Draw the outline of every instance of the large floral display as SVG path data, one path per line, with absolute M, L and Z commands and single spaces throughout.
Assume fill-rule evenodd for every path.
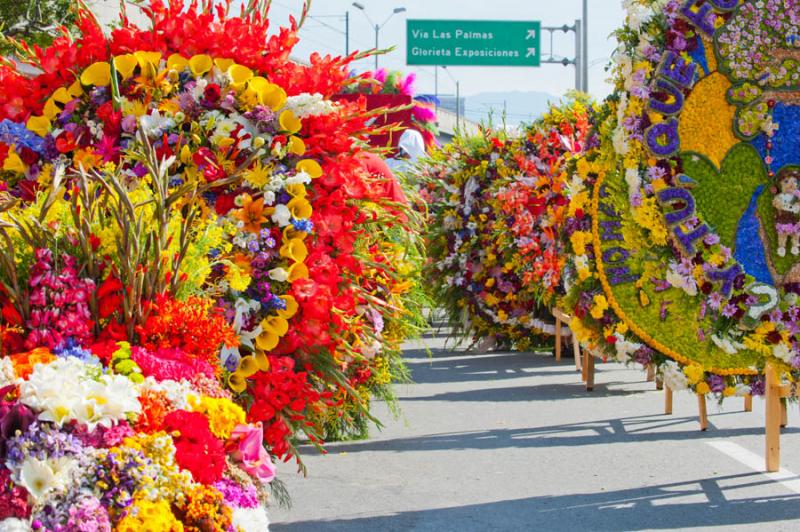
M 615 340 L 631 342 L 672 360 L 664 367 L 672 386 L 725 395 L 749 391 L 759 393 L 764 385 L 758 375 L 769 360 L 788 373 L 800 366 L 797 325 L 800 272 L 798 165 L 797 139 L 799 14 L 793 1 L 628 1 L 627 26 L 617 34 L 620 40 L 616 61 L 617 92 L 609 102 L 599 152 L 587 158 L 583 170 L 593 175 L 591 224 L 579 239 L 590 242 L 600 289 L 586 299 L 586 309 L 601 318 L 609 311 L 609 323 L 623 329 Z
M 20 58 L 40 72 L 26 76 L 10 61 L 0 65 L 0 429 L 0 526 L 5 530 L 267 530 L 264 506 L 275 469 L 271 458 L 289 460 L 300 435 L 321 446 L 326 438 L 365 434 L 373 394 L 391 400 L 390 381 L 406 376 L 399 355 L 400 342 L 417 326 L 416 271 L 421 261 L 413 211 L 392 199 L 393 184 L 366 171 L 360 155 L 362 133 L 369 130 L 363 102 L 334 103 L 329 99 L 347 84 L 349 58 L 312 57 L 307 67 L 287 60 L 297 37 L 298 23 L 267 38 L 268 20 L 259 2 L 245 3 L 239 16 L 229 7 L 154 1 L 144 8 L 153 27 L 139 28 L 124 18 L 107 37 L 88 11 L 79 11 L 78 35 L 64 34 L 45 50 L 16 43 Z
M 547 314 L 563 284 L 564 255 L 560 236 L 567 221 L 576 215 L 569 208 L 568 193 L 571 184 L 566 168 L 568 161 L 582 152 L 589 125 L 587 103 L 574 101 L 562 107 L 553 107 L 545 117 L 529 127 L 519 137 L 509 137 L 503 132 L 483 131 L 481 137 L 457 137 L 456 142 L 433 154 L 423 169 L 423 193 L 430 202 L 431 213 L 429 250 L 431 259 L 429 278 L 433 279 L 437 298 L 449 312 L 451 323 L 464 329 L 474 339 L 494 337 L 500 344 L 525 349 L 541 341 L 540 334 L 555 332 Z

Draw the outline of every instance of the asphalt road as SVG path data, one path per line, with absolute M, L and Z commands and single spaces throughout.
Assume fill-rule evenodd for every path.
M 744 413 L 742 399 L 727 400 L 723 410 L 709 401 L 709 431 L 699 432 L 696 397 L 684 392 L 675 394 L 673 416 L 663 416 L 663 392 L 657 392 L 641 371 L 616 364 L 598 364 L 595 391 L 586 393 L 569 357 L 557 364 L 551 355 L 524 353 L 466 354 L 445 349 L 444 338 L 432 335 L 424 341 L 431 351 L 430 357 L 419 342 L 408 348 L 406 357 L 416 383 L 397 387 L 403 413 L 394 420 L 383 405 L 376 405 L 376 413 L 386 424 L 367 441 L 328 444 L 329 455 L 323 457 L 310 447 L 302 450 L 310 476 L 299 477 L 291 463 L 279 467 L 295 503 L 290 510 L 271 509 L 273 532 L 336 531 L 652 530 L 697 528 L 701 529 L 750 530 L 756 525 L 771 530 L 800 530 L 800 476 L 800 432 L 797 428 L 797 406 L 792 407 L 782 440 L 784 472 L 769 476 L 763 474 L 763 400 L 754 399 L 754 412 Z

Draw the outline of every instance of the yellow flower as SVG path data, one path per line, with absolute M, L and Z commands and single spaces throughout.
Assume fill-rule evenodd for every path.
M 309 175 L 312 179 L 320 177 L 323 175 L 323 171 L 320 165 L 315 160 L 309 159 L 305 159 L 298 162 L 296 166 L 296 170 L 304 172 Z
M 289 138 L 287 146 L 289 153 L 299 156 L 303 156 L 306 151 L 306 147 L 302 139 L 294 135 Z
M 3 170 L 5 170 L 19 173 L 23 173 L 27 171 L 27 167 L 18 155 L 14 149 L 13 145 L 9 150 L 6 158 L 3 164 Z
M 196 55 L 189 59 L 189 67 L 192 73 L 197 77 L 201 76 L 210 70 L 213 66 L 212 58 L 205 54 Z
M 227 69 L 227 74 L 231 80 L 231 85 L 237 89 L 243 87 L 245 83 L 253 77 L 253 71 L 248 67 L 233 63 Z
M 704 373 L 703 367 L 697 364 L 693 364 L 684 366 L 683 371 L 687 378 L 690 385 L 693 385 L 699 382 L 703 379 Z
M 289 201 L 286 205 L 295 219 L 306 219 L 310 218 L 313 212 L 312 206 L 304 196 L 296 196 Z
M 84 70 L 81 74 L 80 79 L 82 84 L 85 85 L 105 86 L 110 84 L 111 80 L 110 64 L 106 62 L 95 62 Z
M 298 312 L 299 306 L 296 300 L 293 296 L 289 295 L 284 295 L 279 297 L 284 300 L 287 308 L 277 310 L 278 315 L 283 318 L 287 320 L 293 317 Z
M 726 386 L 723 391 L 723 396 L 725 397 L 729 397 L 735 395 L 736 391 L 735 387 L 727 386 Z
M 598 320 L 602 318 L 605 311 L 609 308 L 607 300 L 605 296 L 601 294 L 596 294 L 593 299 L 594 304 L 590 312 L 590 313 L 593 318 Z
M 696 393 L 702 395 L 708 394 L 710 392 L 710 388 L 708 384 L 704 381 L 701 382 L 696 385 L 695 389 Z
M 296 262 L 288 269 L 289 273 L 288 281 L 293 282 L 299 279 L 305 279 L 309 277 L 309 271 L 307 267 L 303 262 Z
M 179 72 L 183 70 L 188 66 L 189 62 L 186 58 L 179 54 L 173 53 L 168 57 L 167 62 L 167 69 L 174 70 Z
M 247 379 L 241 372 L 237 370 L 228 377 L 228 384 L 233 391 L 237 393 L 241 393 L 246 389 L 247 385 Z
M 27 129 L 31 130 L 38 135 L 43 137 L 50 131 L 51 127 L 51 122 L 47 117 L 43 116 L 31 116 L 28 120 L 26 124 Z
M 149 532 L 178 532 L 184 530 L 183 524 L 177 519 L 172 512 L 169 500 L 161 500 L 154 502 L 146 499 L 145 495 L 137 495 L 133 505 L 128 510 L 125 516 L 116 526 L 115 530 L 122 532 L 141 532 L 145 530 Z
M 279 123 L 282 131 L 287 132 L 290 134 L 294 134 L 301 130 L 302 125 L 302 121 L 298 118 L 295 115 L 291 110 L 284 110 L 279 117 Z
M 302 239 L 295 238 L 289 240 L 282 245 L 279 251 L 280 256 L 290 259 L 296 262 L 302 262 L 307 258 L 308 254 L 307 248 Z
M 245 171 L 243 175 L 244 179 L 254 186 L 260 188 L 264 186 L 270 182 L 273 169 L 272 164 L 264 165 L 258 159 L 253 165 Z
M 226 398 L 216 398 L 203 396 L 199 399 L 190 395 L 189 402 L 193 411 L 203 414 L 208 418 L 210 430 L 217 437 L 225 440 L 229 438 L 236 425 L 246 423 L 246 416 L 244 410 L 239 406 Z
M 256 339 L 256 344 L 258 348 L 264 351 L 270 351 L 276 347 L 281 337 L 287 333 L 289 325 L 287 320 L 279 316 L 270 316 L 261 321 L 262 332 Z
M 230 67 L 235 63 L 234 60 L 227 58 L 215 58 L 214 63 L 218 69 L 222 72 L 227 72 Z

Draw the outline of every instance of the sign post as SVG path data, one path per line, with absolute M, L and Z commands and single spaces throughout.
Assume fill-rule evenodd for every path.
M 485 66 L 500 66 L 539 67 L 541 62 L 541 23 L 537 21 L 486 21 L 464 20 L 407 20 L 407 65 Z

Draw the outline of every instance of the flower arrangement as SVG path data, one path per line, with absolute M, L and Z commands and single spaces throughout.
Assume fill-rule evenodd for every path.
M 465 325 L 475 339 L 491 337 L 524 350 L 535 343 L 540 333 L 554 333 L 553 326 L 543 320 L 561 288 L 564 258 L 560 236 L 568 216 L 568 180 L 565 170 L 568 158 L 582 152 L 589 126 L 587 112 L 591 105 L 575 99 L 560 107 L 554 106 L 544 118 L 527 128 L 520 138 L 512 138 L 486 130 L 477 138 L 458 138 L 455 143 L 434 154 L 425 169 L 423 191 L 431 199 L 430 248 L 431 263 L 429 277 L 436 280 L 437 297 L 449 310 L 451 322 L 456 326 Z
M 791 117 L 797 106 L 791 95 L 791 75 L 783 80 L 780 73 L 794 69 L 797 21 L 790 17 L 785 27 L 776 28 L 767 20 L 793 11 L 788 2 L 692 2 L 639 0 L 627 2 L 627 25 L 617 33 L 620 43 L 615 60 L 616 93 L 606 103 L 603 120 L 597 126 L 598 148 L 577 163 L 576 172 L 589 178 L 592 198 L 591 225 L 569 236 L 577 266 L 584 266 L 584 282 L 569 293 L 565 301 L 575 307 L 576 325 L 586 339 L 606 352 L 632 351 L 638 358 L 645 349 L 670 386 L 723 396 L 763 392 L 763 379 L 758 375 L 767 360 L 792 373 L 798 359 L 796 265 L 794 250 L 794 165 L 800 163 L 784 149 L 794 134 Z M 765 41 L 777 43 L 776 54 L 758 54 Z
M 88 10 L 78 10 L 78 36 L 65 32 L 45 50 L 12 41 L 22 60 L 40 70 L 33 78 L 22 74 L 13 63 L 0 64 L 0 356 L 3 428 L 0 445 L 4 460 L 0 517 L 4 525 L 37 530 L 215 530 L 265 530 L 267 489 L 275 474 L 272 458 L 289 460 L 300 434 L 320 446 L 327 439 L 365 434 L 372 395 L 392 400 L 390 382 L 407 376 L 399 356 L 401 342 L 419 327 L 421 299 L 417 275 L 424 258 L 417 236 L 419 216 L 389 193 L 389 182 L 364 170 L 360 156 L 369 115 L 361 103 L 333 103 L 330 98 L 348 84 L 347 65 L 354 59 L 312 56 L 308 67 L 287 60 L 302 20 L 267 38 L 268 16 L 257 1 L 245 5 L 237 16 L 228 8 L 175 1 L 144 6 L 153 27 L 140 29 L 124 17 L 107 38 Z

